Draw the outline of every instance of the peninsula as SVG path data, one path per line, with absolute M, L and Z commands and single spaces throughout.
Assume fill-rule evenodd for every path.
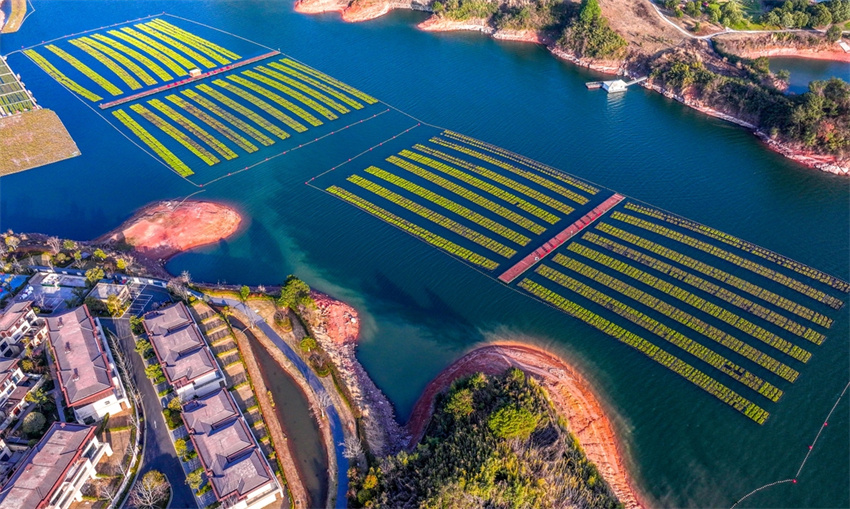
M 845 81 L 813 82 L 808 93 L 797 96 L 784 94 L 787 77 L 770 73 L 766 56 L 775 55 L 792 56 L 850 62 L 849 43 L 839 44 L 844 24 L 850 19 L 850 1 L 830 0 L 810 7 L 808 2 L 787 2 L 778 12 L 768 11 L 756 17 L 744 12 L 738 2 L 657 2 L 646 0 L 571 0 L 554 1 L 524 0 L 517 2 L 478 0 L 404 0 L 400 2 L 385 0 L 297 0 L 295 10 L 302 13 L 339 12 L 345 21 L 355 22 L 378 18 L 393 9 L 410 9 L 432 13 L 418 28 L 430 31 L 479 31 L 495 38 L 545 45 L 554 56 L 603 73 L 649 78 L 641 85 L 697 110 L 752 130 L 768 147 L 804 165 L 837 174 L 850 175 L 850 87 Z

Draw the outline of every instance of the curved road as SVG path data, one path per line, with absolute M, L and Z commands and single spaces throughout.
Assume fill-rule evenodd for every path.
M 320 395 L 327 392 L 316 374 L 306 363 L 274 330 L 266 321 L 246 305 L 236 299 L 216 298 L 210 298 L 211 302 L 217 305 L 226 305 L 238 309 L 251 319 L 252 323 L 259 327 L 266 335 L 287 357 L 296 367 L 316 394 Z M 346 496 L 348 484 L 347 472 L 349 465 L 348 459 L 343 456 L 343 445 L 344 439 L 343 426 L 336 408 L 331 404 L 327 413 L 331 432 L 334 443 L 334 449 L 337 465 L 337 490 L 335 508 L 347 508 L 347 500 Z

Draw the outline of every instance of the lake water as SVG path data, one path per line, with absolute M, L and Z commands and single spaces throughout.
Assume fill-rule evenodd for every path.
M 496 337 L 518 338 L 554 349 L 583 371 L 609 409 L 635 480 L 658 505 L 677 507 L 727 507 L 744 494 L 764 484 L 793 477 L 823 419 L 848 379 L 848 315 L 844 308 L 830 334 L 764 426 L 758 426 L 612 339 L 508 288 L 387 225 L 303 183 L 368 146 L 367 140 L 406 128 L 411 122 L 390 114 L 326 143 L 310 147 L 207 187 L 199 197 L 236 203 L 251 221 L 240 237 L 172 259 L 170 271 L 189 270 L 195 280 L 275 284 L 292 273 L 358 307 L 364 328 L 358 356 L 404 420 L 425 384 L 450 362 L 478 343 Z M 304 16 L 295 14 L 289 1 L 183 2 L 39 2 L 19 34 L 2 37 L 2 53 L 65 34 L 168 10 L 277 48 L 419 118 L 513 150 L 602 185 L 743 238 L 845 279 L 850 275 L 850 190 L 847 179 L 804 168 L 765 149 L 750 133 L 637 87 L 617 96 L 586 90 L 583 83 L 599 76 L 558 61 L 537 46 L 494 41 L 476 33 L 430 34 L 415 29 L 423 14 L 398 13 L 364 24 L 344 24 L 336 15 Z M 0 179 L 0 227 L 88 239 L 118 225 L 138 207 L 156 199 L 183 197 L 198 190 L 142 153 L 18 53 L 9 60 L 42 105 L 57 110 L 83 153 L 82 157 Z M 796 484 L 782 484 L 750 497 L 743 507 L 850 507 L 846 479 L 850 479 L 848 401 L 843 399 Z
M 790 78 L 788 91 L 799 94 L 807 92 L 809 82 L 816 80 L 825 80 L 834 77 L 850 82 L 850 63 L 787 57 L 772 57 L 770 61 L 770 68 L 773 73 L 781 69 L 788 70 L 790 74 Z

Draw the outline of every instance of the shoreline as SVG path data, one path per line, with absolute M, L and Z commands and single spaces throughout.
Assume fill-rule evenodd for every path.
M 558 412 L 567 420 L 569 429 L 581 446 L 589 460 L 593 462 L 599 471 L 626 509 L 651 507 L 636 488 L 625 467 L 621 446 L 601 404 L 584 378 L 560 357 L 539 347 L 524 343 L 508 341 L 497 341 L 473 349 L 440 372 L 426 387 L 414 406 L 405 428 L 411 436 L 406 448 L 411 451 L 425 434 L 431 417 L 436 396 L 450 387 L 456 379 L 479 372 L 491 375 L 499 374 L 511 367 L 517 367 L 538 380 L 547 391 Z
M 477 31 L 499 40 L 534 43 L 543 46 L 555 57 L 598 72 L 619 76 L 628 75 L 626 60 L 609 61 L 581 58 L 555 45 L 551 38 L 535 30 L 499 30 L 486 24 L 481 20 L 452 21 L 433 15 L 416 26 L 419 30 L 435 32 L 464 31 Z M 812 153 L 772 139 L 753 125 L 737 117 L 680 99 L 664 92 L 658 87 L 653 88 L 645 82 L 642 86 L 660 93 L 704 114 L 728 121 L 750 130 L 762 141 L 767 148 L 805 167 L 843 176 L 850 176 L 850 160 L 840 159 L 836 156 Z M 395 9 L 404 9 L 431 12 L 427 7 L 411 2 L 383 2 L 366 5 L 358 4 L 350 5 L 343 0 L 297 0 L 294 8 L 296 12 L 304 14 L 316 14 L 330 12 L 339 12 L 344 22 L 358 22 L 371 20 L 384 15 Z M 794 57 L 843 62 L 850 62 L 850 53 L 840 54 L 836 51 L 829 51 L 826 57 L 823 51 L 793 48 L 769 48 L 762 50 L 752 50 L 738 54 L 745 58 L 755 58 L 759 56 L 775 56 Z M 781 51 L 772 55 L 760 53 L 763 52 Z
M 119 226 L 107 233 L 89 242 L 94 245 L 103 244 L 113 246 L 117 244 L 126 244 L 130 246 L 137 257 L 149 261 L 161 270 L 164 263 L 177 254 L 224 240 L 244 230 L 248 223 L 244 215 L 238 211 L 236 206 L 220 202 L 186 200 L 181 202 L 171 201 L 159 201 L 143 206 Z

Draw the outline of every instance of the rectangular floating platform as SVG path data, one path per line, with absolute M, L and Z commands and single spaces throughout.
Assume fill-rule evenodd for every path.
M 270 58 L 281 54 L 277 51 L 273 51 L 257 56 L 253 57 L 209 71 L 190 75 L 190 77 L 182 80 L 170 82 L 166 84 L 118 99 L 113 101 L 101 103 L 99 109 L 106 109 L 155 94 L 196 81 L 202 80 L 213 75 L 228 71 Z
M 600 204 L 537 249 L 500 275 L 498 279 L 507 284 L 510 283 L 548 255 L 575 235 L 625 199 L 622 195 L 616 193 Z

